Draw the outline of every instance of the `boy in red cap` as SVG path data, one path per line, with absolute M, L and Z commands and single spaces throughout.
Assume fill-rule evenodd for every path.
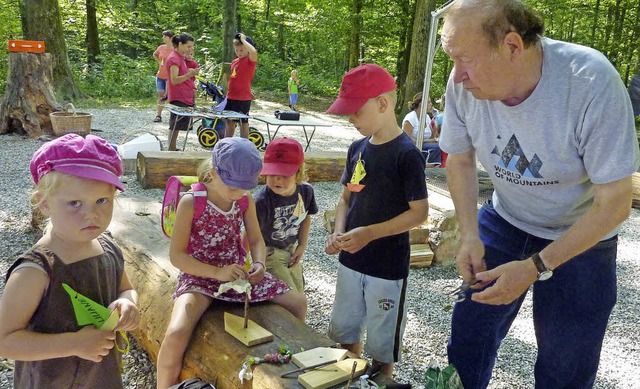
M 306 175 L 302 145 L 297 140 L 286 138 L 278 138 L 269 143 L 265 151 L 263 167 L 261 174 L 266 176 L 266 184 L 255 196 L 256 209 L 261 231 L 267 247 L 267 258 L 266 263 L 268 272 L 287 283 L 291 288 L 301 293 L 304 291 L 303 268 L 301 262 L 302 257 L 307 246 L 312 214 L 319 212 L 312 186 L 306 182 Z
M 362 329 L 367 331 L 366 351 L 373 358 L 371 371 L 379 370 L 391 378 L 394 363 L 400 360 L 401 343 L 406 319 L 406 297 L 410 250 L 408 230 L 424 221 L 429 213 L 424 171 L 425 161 L 409 136 L 400 129 L 395 118 L 396 86 L 393 77 L 383 68 L 374 64 L 364 64 L 353 69 L 344 76 L 338 98 L 326 112 L 349 116 L 349 120 L 365 138 L 353 142 L 349 148 L 345 170 L 340 181 L 344 186 L 337 205 L 334 232 L 327 238 L 325 250 L 329 254 L 340 254 L 335 297 L 328 336 L 356 354 L 362 354 Z

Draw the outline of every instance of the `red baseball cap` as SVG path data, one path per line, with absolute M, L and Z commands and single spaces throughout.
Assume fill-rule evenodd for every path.
M 336 100 L 326 112 L 331 114 L 344 115 L 348 115 L 357 112 L 369 99 L 377 97 L 386 92 L 396 90 L 396 84 L 394 79 L 388 71 L 379 65 L 373 64 L 364 64 L 350 70 L 344 77 L 340 89 L 338 98 Z
M 93 179 L 111 184 L 123 192 L 125 188 L 119 179 L 123 172 L 121 160 L 112 145 L 102 138 L 90 134 L 85 137 L 75 134 L 67 134 L 44 144 L 35 152 L 30 163 L 30 171 L 36 185 L 42 177 L 53 170 L 83 178 Z
M 278 138 L 272 141 L 267 145 L 264 156 L 264 161 L 261 174 L 264 175 L 291 176 L 295 175 L 301 165 L 304 161 L 304 155 L 302 146 L 297 140 L 284 137 Z

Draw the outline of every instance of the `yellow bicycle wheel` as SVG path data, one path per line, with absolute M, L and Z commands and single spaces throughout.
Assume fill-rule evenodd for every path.
M 198 136 L 198 140 L 200 144 L 204 147 L 211 148 L 215 146 L 219 139 L 218 133 L 214 130 L 210 128 L 204 128 L 199 131 Z
M 265 144 L 264 136 L 257 129 L 250 127 L 249 131 L 248 139 L 254 144 L 257 149 L 261 150 L 264 148 Z

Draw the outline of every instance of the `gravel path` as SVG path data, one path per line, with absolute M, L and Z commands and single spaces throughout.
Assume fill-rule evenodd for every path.
M 640 369 L 640 266 L 638 258 L 640 243 L 640 211 L 634 209 L 631 216 L 621 231 L 618 261 L 618 303 L 611 318 L 603 350 L 596 388 L 639 388 L 637 376 Z M 403 360 L 396 368 L 398 381 L 414 383 L 414 387 L 421 387 L 423 373 L 431 359 L 443 364 L 446 362 L 446 343 L 449 332 L 452 298 L 446 293 L 458 285 L 457 273 L 452 265 L 438 265 L 428 269 L 412 270 L 410 276 L 409 315 L 404 339 Z M 1 162 L 0 183 L 3 193 L 0 209 L 0 274 L 4 274 L 16 255 L 27 249 L 38 237 L 30 228 L 30 211 L 28 207 L 28 193 L 32 187 L 28 165 L 32 153 L 42 144 L 42 140 L 31 140 L 13 135 L 0 136 Z M 531 299 L 527 298 L 522 308 L 501 348 L 490 388 L 533 388 L 533 366 L 537 355 L 531 315 Z M 305 271 L 315 277 L 307 277 L 307 294 L 309 301 L 308 325 L 326 334 L 333 296 L 337 257 L 323 254 L 324 241 L 326 236 L 320 215 L 313 219 L 308 249 L 305 258 Z M 150 123 L 155 113 L 150 109 L 91 109 L 94 128 L 100 130 L 97 134 L 117 144 L 134 131 L 151 131 L 166 143 L 167 113 L 164 123 Z M 346 121 L 319 114 L 312 114 L 335 124 L 333 128 L 318 128 L 310 149 L 346 152 L 348 144 L 360 136 Z M 127 388 L 153 388 L 155 381 L 155 369 L 144 352 L 134 344 L 125 361 L 125 383 Z M 314 187 L 321 213 L 334 207 L 340 188 L 339 183 L 315 183 Z M 124 177 L 126 191 L 143 194 L 160 199 L 163 190 L 143 190 L 131 174 Z M 11 388 L 12 362 L 0 358 L 0 388 Z M 252 114 L 269 114 L 284 107 L 259 100 L 252 109 Z M 284 129 L 279 133 L 304 141 L 301 131 Z M 194 134 L 190 134 L 187 150 L 201 150 Z M 264 125 L 253 120 L 252 125 L 265 133 Z M 1 281 L 0 293 L 4 285 Z

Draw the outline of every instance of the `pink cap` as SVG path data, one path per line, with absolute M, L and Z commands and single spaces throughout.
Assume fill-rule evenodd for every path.
M 118 177 L 122 174 L 122 163 L 116 151 L 110 143 L 99 137 L 89 134 L 84 138 L 76 134 L 67 134 L 44 144 L 35 152 L 30 163 L 30 171 L 36 185 L 42 177 L 53 170 L 83 178 L 93 179 L 111 184 L 123 192 L 125 188 Z
M 302 146 L 297 140 L 284 137 L 275 139 L 269 143 L 265 151 L 263 167 L 261 175 L 292 176 L 296 174 L 300 166 L 304 161 L 304 155 Z
M 350 70 L 344 77 L 340 89 L 338 98 L 336 100 L 326 112 L 331 114 L 348 115 L 357 112 L 369 99 L 377 97 L 386 92 L 396 90 L 396 84 L 394 79 L 387 70 L 380 66 L 375 64 L 364 64 Z

